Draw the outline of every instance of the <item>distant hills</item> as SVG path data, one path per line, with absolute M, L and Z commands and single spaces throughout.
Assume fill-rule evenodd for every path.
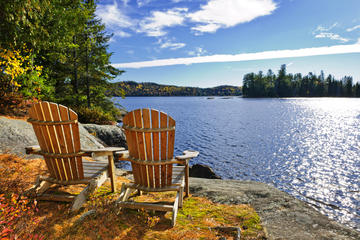
M 163 85 L 149 82 L 139 83 L 132 81 L 124 81 L 120 82 L 112 83 L 110 89 L 107 94 L 111 96 L 121 96 L 122 89 L 125 93 L 125 96 L 237 96 L 242 95 L 241 87 L 225 85 L 209 88 L 186 87 L 182 87 L 170 85 Z

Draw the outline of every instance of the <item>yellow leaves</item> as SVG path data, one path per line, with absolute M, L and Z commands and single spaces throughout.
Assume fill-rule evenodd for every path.
M 35 66 L 35 70 L 40 71 L 42 71 L 43 67 L 44 66 Z
M 33 74 L 33 76 L 39 77 L 41 76 L 43 67 L 41 66 L 34 65 L 32 61 L 31 49 L 27 49 L 26 44 L 24 44 L 22 49 L 14 50 L 4 49 L 0 48 L 0 90 L 8 92 L 17 92 L 18 90 L 24 83 L 23 76 L 27 74 Z
M 14 83 L 15 87 L 21 87 L 21 85 L 19 83 L 15 82 Z
M 10 79 L 13 80 L 20 75 L 24 73 L 24 69 L 21 67 L 24 60 L 19 51 L 16 50 L 12 51 L 5 49 L 0 49 L 0 58 L 4 60 L 2 61 L 1 62 L 0 67 L 6 75 L 10 76 Z

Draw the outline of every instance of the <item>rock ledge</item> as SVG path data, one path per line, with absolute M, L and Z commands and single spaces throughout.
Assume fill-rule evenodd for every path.
M 334 239 L 339 240 L 360 239 L 360 232 L 340 224 L 330 219 L 303 202 L 295 198 L 290 195 L 264 183 L 249 181 L 208 179 L 194 178 L 190 178 L 190 191 L 195 196 L 200 196 L 208 198 L 214 202 L 226 204 L 251 204 L 262 219 L 262 224 L 269 239 L 289 239 L 293 240 Z

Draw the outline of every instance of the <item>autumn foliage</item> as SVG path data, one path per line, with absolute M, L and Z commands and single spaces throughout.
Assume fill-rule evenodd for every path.
M 38 173 L 44 170 L 40 159 L 34 160 L 25 160 L 9 154 L 0 155 L 0 236 L 0 240 L 11 239 L 43 239 L 42 235 L 38 234 L 34 231 L 39 221 L 37 204 L 36 200 L 27 198 L 27 197 L 21 195 L 27 187 L 31 185 L 36 173 L 32 170 L 36 168 Z
M 44 239 L 44 237 L 38 234 L 34 233 L 30 233 L 26 230 L 34 228 L 39 221 L 39 218 L 35 216 L 35 215 L 38 210 L 36 206 L 37 202 L 35 200 L 26 198 L 13 193 L 12 192 L 9 196 L 5 196 L 5 194 L 0 194 L 0 239 L 9 239 L 13 238 L 28 239 Z
M 34 64 L 32 50 L 27 49 L 26 44 L 20 49 L 6 49 L 0 48 L 0 113 L 5 114 L 10 114 L 18 112 L 25 108 L 27 104 L 26 100 L 41 99 L 45 93 L 46 93 L 51 89 L 44 84 L 44 79 L 42 76 L 42 67 Z

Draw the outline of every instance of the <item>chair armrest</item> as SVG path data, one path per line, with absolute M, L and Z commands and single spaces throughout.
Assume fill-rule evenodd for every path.
M 189 197 L 190 192 L 189 185 L 189 160 L 198 156 L 199 154 L 199 152 L 198 151 L 190 150 L 185 150 L 184 152 L 183 150 L 183 155 L 179 156 L 176 156 L 175 159 L 176 159 L 183 162 L 182 164 L 185 165 L 185 197 Z
M 198 151 L 190 150 L 185 150 L 184 152 L 183 150 L 183 155 L 179 156 L 176 156 L 175 159 L 183 161 L 187 161 L 198 156 L 199 154 L 199 152 Z
M 125 148 L 119 147 L 107 147 L 109 148 L 93 149 L 88 149 L 80 150 L 80 152 L 84 152 L 84 156 L 98 157 L 99 156 L 108 156 L 113 154 L 114 152 L 121 151 L 125 150 Z M 42 154 L 41 153 L 41 149 L 39 145 L 33 145 L 35 146 L 31 146 L 25 147 L 26 153 L 27 154 L 33 154 L 44 155 Z
M 113 155 L 115 152 L 125 150 L 125 148 L 121 147 L 106 147 L 108 148 L 92 149 L 82 149 L 81 151 L 85 153 L 88 156 L 94 157 L 105 156 Z
M 41 149 L 39 145 L 34 145 L 32 146 L 25 147 L 26 153 L 27 154 L 35 154 L 42 155 L 38 153 L 42 150 Z
M 119 151 L 115 152 L 115 160 L 122 161 L 130 161 L 129 156 L 129 151 L 127 150 L 122 150 L 124 151 Z

